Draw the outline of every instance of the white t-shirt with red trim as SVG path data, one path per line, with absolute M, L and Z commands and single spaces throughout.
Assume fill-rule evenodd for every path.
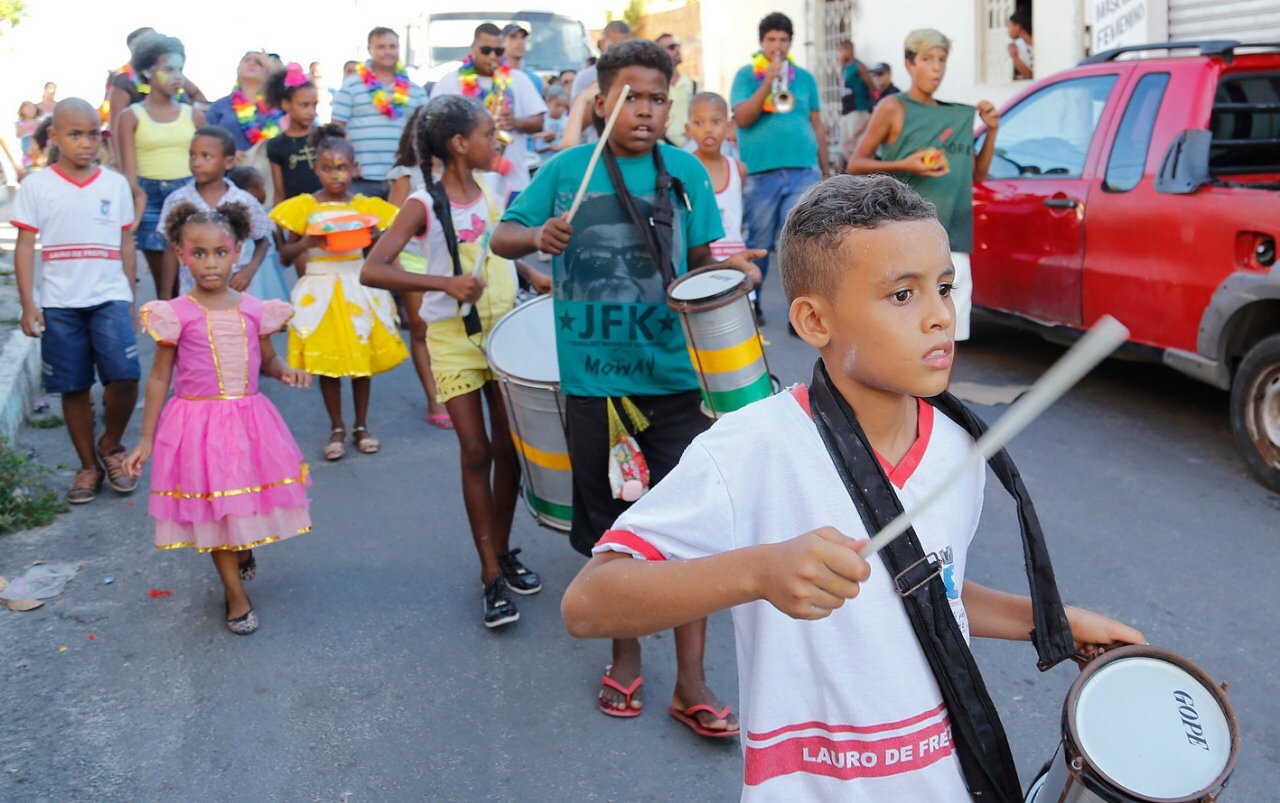
M 763 600 L 732 609 L 737 641 L 744 768 L 743 801 L 965 801 L 969 799 L 951 739 L 949 719 L 941 694 L 883 561 L 873 558 L 871 576 L 857 596 L 824 620 L 811 622 L 792 619 Z M 808 413 L 808 388 L 798 387 L 725 416 L 690 445 L 675 470 L 619 518 L 594 551 L 619 551 L 646 560 L 691 559 L 755 545 L 781 542 L 822 526 L 833 526 L 852 538 L 866 538 L 865 528 Z M 966 553 L 981 514 L 986 470 L 979 464 L 914 523 L 925 553 L 938 552 L 952 609 L 968 639 L 968 625 L 961 599 Z M 973 439 L 959 426 L 921 400 L 917 440 L 900 464 L 885 468 L 905 509 L 910 509 L 937 488 L 973 446 Z
M 85 308 L 116 300 L 133 301 L 134 295 L 121 261 L 122 236 L 132 225 L 134 214 L 133 197 L 127 180 L 118 173 L 100 168 L 84 182 L 76 182 L 54 166 L 30 175 L 20 185 L 12 210 L 12 226 L 38 233 L 42 250 L 43 274 L 40 302 L 43 308 Z

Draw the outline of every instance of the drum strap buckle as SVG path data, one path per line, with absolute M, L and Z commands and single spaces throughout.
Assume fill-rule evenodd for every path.
M 942 564 L 937 552 L 930 552 L 908 566 L 894 577 L 894 583 L 901 597 L 907 597 L 941 574 Z

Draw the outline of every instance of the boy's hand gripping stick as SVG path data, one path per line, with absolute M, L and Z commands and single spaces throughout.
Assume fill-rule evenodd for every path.
M 584 197 L 591 177 L 600 157 L 602 149 L 606 146 L 613 127 L 630 91 L 630 84 L 625 84 L 609 116 L 588 164 L 579 188 L 566 218 L 566 222 L 571 223 Z
M 868 559 L 910 528 L 914 520 L 940 498 L 972 467 L 979 465 L 1002 448 L 1084 376 L 1128 338 L 1129 330 L 1113 317 L 1105 315 L 978 440 L 965 460 L 957 466 L 938 487 L 915 507 L 900 514 L 858 551 L 862 559 Z

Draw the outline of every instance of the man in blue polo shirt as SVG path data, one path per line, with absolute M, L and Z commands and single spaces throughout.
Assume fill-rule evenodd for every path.
M 775 11 L 764 18 L 758 26 L 760 49 L 736 75 L 731 90 L 732 117 L 739 130 L 739 148 L 749 173 L 743 189 L 748 248 L 773 251 L 776 238 L 789 211 L 807 188 L 829 173 L 827 134 L 821 118 L 818 87 L 811 73 L 795 65 L 789 53 L 794 29 L 790 18 Z M 786 69 L 789 92 L 794 96 L 794 108 L 785 112 L 774 106 L 773 83 Z M 763 275 L 767 270 L 769 257 L 755 260 Z M 758 295 L 755 312 L 763 325 Z
M 370 60 L 357 66 L 356 71 L 345 78 L 333 101 L 333 122 L 344 127 L 355 151 L 362 177 L 352 184 L 351 192 L 387 198 L 388 189 L 386 174 L 393 165 L 403 127 L 415 108 L 427 103 L 427 95 L 421 87 L 409 81 L 403 65 L 399 59 L 399 37 L 393 30 L 379 26 L 370 32 L 367 40 Z M 397 84 L 407 89 L 407 95 L 396 93 Z

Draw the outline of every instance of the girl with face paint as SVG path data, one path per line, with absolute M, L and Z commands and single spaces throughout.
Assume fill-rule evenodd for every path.
M 342 411 L 342 377 L 350 377 L 354 404 L 354 424 L 350 431 L 355 449 L 367 455 L 380 450 L 380 444 L 367 427 L 372 375 L 389 370 L 410 356 L 399 334 L 394 301 L 389 292 L 364 286 L 359 280 L 366 246 L 390 225 L 399 210 L 380 198 L 349 194 L 349 188 L 359 169 L 353 148 L 339 127 L 329 125 L 315 129 L 308 141 L 314 151 L 315 173 L 322 188 L 317 193 L 301 193 L 273 207 L 270 217 L 290 236 L 281 249 L 281 261 L 290 265 L 306 253 L 306 270 L 294 287 L 292 297 L 296 315 L 290 328 L 288 356 L 290 366 L 319 375 L 323 398 L 331 423 L 331 432 L 321 454 L 330 462 L 344 457 L 347 430 Z
M 170 299 L 176 294 L 178 280 L 176 268 L 171 261 L 166 268 L 163 258 L 166 242 L 161 230 L 161 211 L 168 196 L 190 180 L 189 148 L 196 129 L 205 125 L 204 113 L 176 100 L 184 85 L 185 50 L 180 40 L 157 33 L 143 35 L 135 44 L 131 64 L 137 75 L 147 82 L 149 91 L 145 98 L 120 114 L 116 124 L 122 169 L 133 187 L 136 213 L 135 226 L 137 248 L 142 251 L 153 277 L 158 299 Z
M 258 391 L 258 375 L 270 376 L 292 387 L 309 388 L 311 375 L 289 367 L 273 348 L 270 337 L 293 316 L 290 304 L 276 300 L 263 301 L 232 289 L 230 280 L 236 259 L 251 231 L 250 211 L 238 202 L 201 210 L 188 201 L 176 204 L 166 221 L 166 234 L 196 283 L 190 293 L 172 301 L 153 301 L 141 307 L 142 328 L 158 342 L 147 385 L 141 437 L 125 461 L 126 473 L 138 478 L 147 459 L 153 458 L 149 512 L 156 520 L 155 547 L 166 550 L 188 547 L 210 554 L 225 589 L 225 625 L 233 634 L 246 635 L 256 631 L 259 621 L 242 583 L 256 577 L 255 547 L 310 531 L 307 494 L 308 470 L 298 447 L 273 404 Z M 171 380 L 174 394 L 166 403 Z

